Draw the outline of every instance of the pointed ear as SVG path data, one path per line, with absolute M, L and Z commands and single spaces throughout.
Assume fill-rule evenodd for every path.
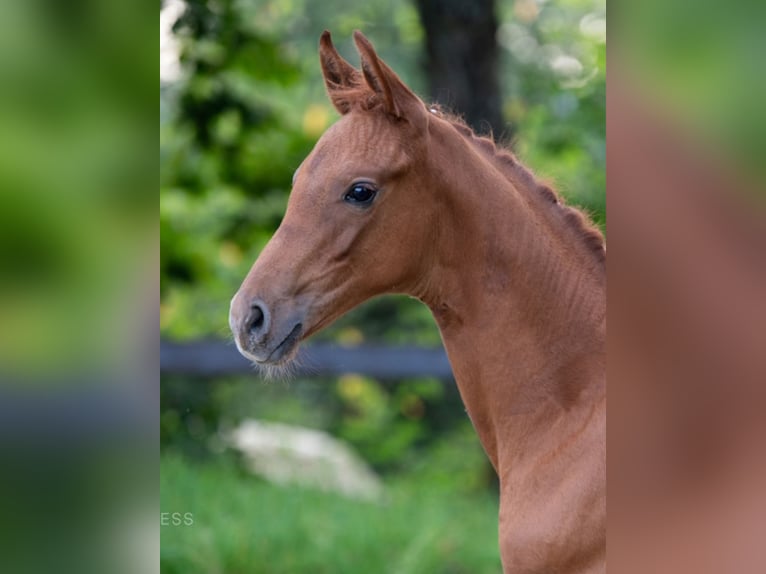
M 338 112 L 343 115 L 349 112 L 351 108 L 351 101 L 349 97 L 353 92 L 353 88 L 357 88 L 362 85 L 362 74 L 338 54 L 332 42 L 330 32 L 326 30 L 321 35 L 319 48 L 320 62 L 328 95 Z
M 381 100 L 386 112 L 398 118 L 407 120 L 414 124 L 427 120 L 427 113 L 424 103 L 404 83 L 389 66 L 378 57 L 371 43 L 359 30 L 353 32 L 354 40 L 361 57 L 362 70 L 365 81 Z

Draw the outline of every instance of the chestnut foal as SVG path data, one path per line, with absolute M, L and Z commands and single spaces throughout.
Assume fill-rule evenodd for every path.
M 284 220 L 251 269 L 231 303 L 230 323 L 239 351 L 260 365 L 279 368 L 289 363 L 299 343 L 367 299 L 382 293 L 406 293 L 428 305 L 437 321 L 463 401 L 500 482 L 499 539 L 504 572 L 576 573 L 605 571 L 605 245 L 601 235 L 580 212 L 563 204 L 555 192 L 538 182 L 508 151 L 496 148 L 491 139 L 479 138 L 461 122 L 425 105 L 376 54 L 370 42 L 358 31 L 353 35 L 362 60 L 359 71 L 339 56 L 326 31 L 320 40 L 320 60 L 329 97 L 342 117 L 324 134 L 297 171 Z

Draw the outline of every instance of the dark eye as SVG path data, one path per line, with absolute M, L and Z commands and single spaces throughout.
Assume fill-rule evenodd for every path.
M 350 203 L 362 205 L 370 204 L 378 191 L 370 184 L 366 183 L 358 183 L 351 186 L 345 195 L 344 200 Z

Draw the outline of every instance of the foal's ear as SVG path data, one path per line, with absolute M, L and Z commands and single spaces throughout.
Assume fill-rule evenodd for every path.
M 338 52 L 333 45 L 330 32 L 325 29 L 320 38 L 319 54 L 321 66 L 328 94 L 333 104 L 340 114 L 347 114 L 351 108 L 352 95 L 354 94 L 354 88 L 359 88 L 363 82 L 361 72 L 348 63 Z
M 354 40 L 361 57 L 362 71 L 366 82 L 382 101 L 385 111 L 398 118 L 405 119 L 414 124 L 418 124 L 422 121 L 427 121 L 427 114 L 425 106 L 418 96 L 411 91 L 390 67 L 378 57 L 371 43 L 360 31 L 356 30 L 353 34 Z

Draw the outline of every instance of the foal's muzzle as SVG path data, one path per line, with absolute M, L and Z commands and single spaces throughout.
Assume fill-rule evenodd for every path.
M 303 332 L 303 323 L 295 318 L 279 321 L 274 321 L 272 311 L 264 301 L 258 298 L 247 300 L 237 294 L 232 301 L 229 318 L 230 326 L 238 348 L 243 355 L 259 363 L 267 363 L 276 364 L 288 357 L 299 341 Z

